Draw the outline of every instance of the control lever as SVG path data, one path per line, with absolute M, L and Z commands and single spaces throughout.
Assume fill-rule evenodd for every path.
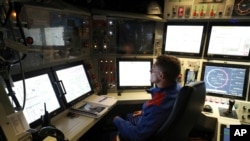
M 229 102 L 228 113 L 232 113 L 232 109 L 235 103 L 235 100 L 233 99 L 229 99 Z
M 235 100 L 231 98 L 229 100 L 229 105 L 227 110 L 225 112 L 224 110 L 224 115 L 229 116 L 227 115 L 232 115 L 232 110 L 235 103 Z
M 225 108 L 219 107 L 219 110 L 220 116 L 231 118 L 238 119 L 238 118 L 237 114 L 235 110 L 233 112 L 233 107 L 235 103 L 235 99 L 231 98 L 229 100 L 229 104 L 228 108 Z

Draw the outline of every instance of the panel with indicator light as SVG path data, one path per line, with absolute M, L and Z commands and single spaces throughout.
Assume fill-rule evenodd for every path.
M 229 18 L 233 16 L 240 17 L 245 16 L 250 14 L 241 9 L 241 7 L 243 7 L 247 4 L 243 1 L 237 2 L 238 1 L 226 0 L 206 0 L 182 1 L 164 0 L 164 16 L 163 14 L 164 19 L 218 19 Z M 239 14 L 240 12 L 244 14 L 243 16 Z

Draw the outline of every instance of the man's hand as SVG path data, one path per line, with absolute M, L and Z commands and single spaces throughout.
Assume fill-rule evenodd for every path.
M 139 116 L 142 115 L 142 111 L 141 110 L 133 112 L 133 117 Z

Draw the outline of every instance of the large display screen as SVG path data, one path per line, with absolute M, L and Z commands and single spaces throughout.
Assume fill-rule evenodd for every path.
M 215 23 L 211 23 L 209 30 L 209 33 L 206 52 L 205 56 L 215 58 L 239 59 L 244 60 L 242 59 L 249 60 L 250 56 L 250 26 L 249 24 L 239 23 L 234 23 L 228 24 L 224 23 L 224 24 Z
M 45 110 L 45 106 L 46 104 L 46 109 L 49 113 L 51 117 L 55 115 L 61 111 L 63 106 L 60 105 L 61 101 L 59 101 L 58 94 L 53 86 L 52 82 L 53 77 L 51 73 L 48 71 L 38 70 L 40 71 L 28 72 L 25 76 L 25 85 L 23 85 L 23 81 L 21 75 L 19 75 L 13 76 L 14 85 L 13 90 L 15 91 L 17 99 L 18 99 L 19 103 L 23 103 L 24 100 L 26 100 L 25 105 L 23 112 L 27 121 L 30 125 L 32 128 L 32 126 L 36 126 L 41 123 L 40 119 L 43 114 L 44 116 Z M 24 87 L 26 91 L 26 99 L 24 99 Z
M 206 86 L 206 90 L 207 94 L 215 96 L 231 98 L 239 99 L 244 100 L 246 99 L 246 92 L 248 85 L 249 66 L 232 64 L 216 63 L 209 62 L 205 62 L 203 63 L 201 80 L 205 81 Z
M 52 68 L 58 84 L 59 87 L 60 85 L 61 94 L 64 95 L 66 103 L 70 106 L 80 100 L 88 96 L 93 93 L 93 89 L 89 78 L 85 67 L 83 63 L 84 62 L 78 62 L 74 63 L 71 63 L 66 65 L 62 65 L 57 67 L 54 67 Z
M 205 35 L 206 29 L 206 24 L 204 23 L 187 23 L 184 22 L 180 23 L 167 23 L 165 28 L 165 39 L 163 47 L 163 53 L 175 55 L 188 56 L 197 56 L 201 57 L 202 53 L 202 49 L 204 42 Z
M 117 62 L 117 88 L 120 89 L 124 90 L 129 89 L 143 89 L 148 88 L 152 86 L 152 84 L 150 81 L 150 72 L 152 65 L 153 60 L 151 59 L 130 59 L 120 58 L 116 60 Z
M 154 45 L 155 22 L 151 21 L 145 21 L 135 20 L 137 21 L 131 20 L 125 20 L 118 23 L 118 47 L 116 52 L 119 54 L 153 54 Z

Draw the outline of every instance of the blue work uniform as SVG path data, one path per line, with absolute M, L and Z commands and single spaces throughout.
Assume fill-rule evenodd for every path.
M 177 82 L 173 85 L 165 88 L 155 88 L 157 87 L 151 88 L 148 92 L 152 95 L 152 99 L 144 103 L 142 107 L 142 115 L 140 116 L 134 117 L 133 118 L 132 113 L 128 114 L 126 119 L 119 117 L 114 118 L 113 122 L 117 128 L 119 133 L 121 137 L 127 140 L 134 141 L 144 141 L 148 139 L 163 123 L 169 116 L 171 112 L 176 98 L 181 88 L 181 87 Z

